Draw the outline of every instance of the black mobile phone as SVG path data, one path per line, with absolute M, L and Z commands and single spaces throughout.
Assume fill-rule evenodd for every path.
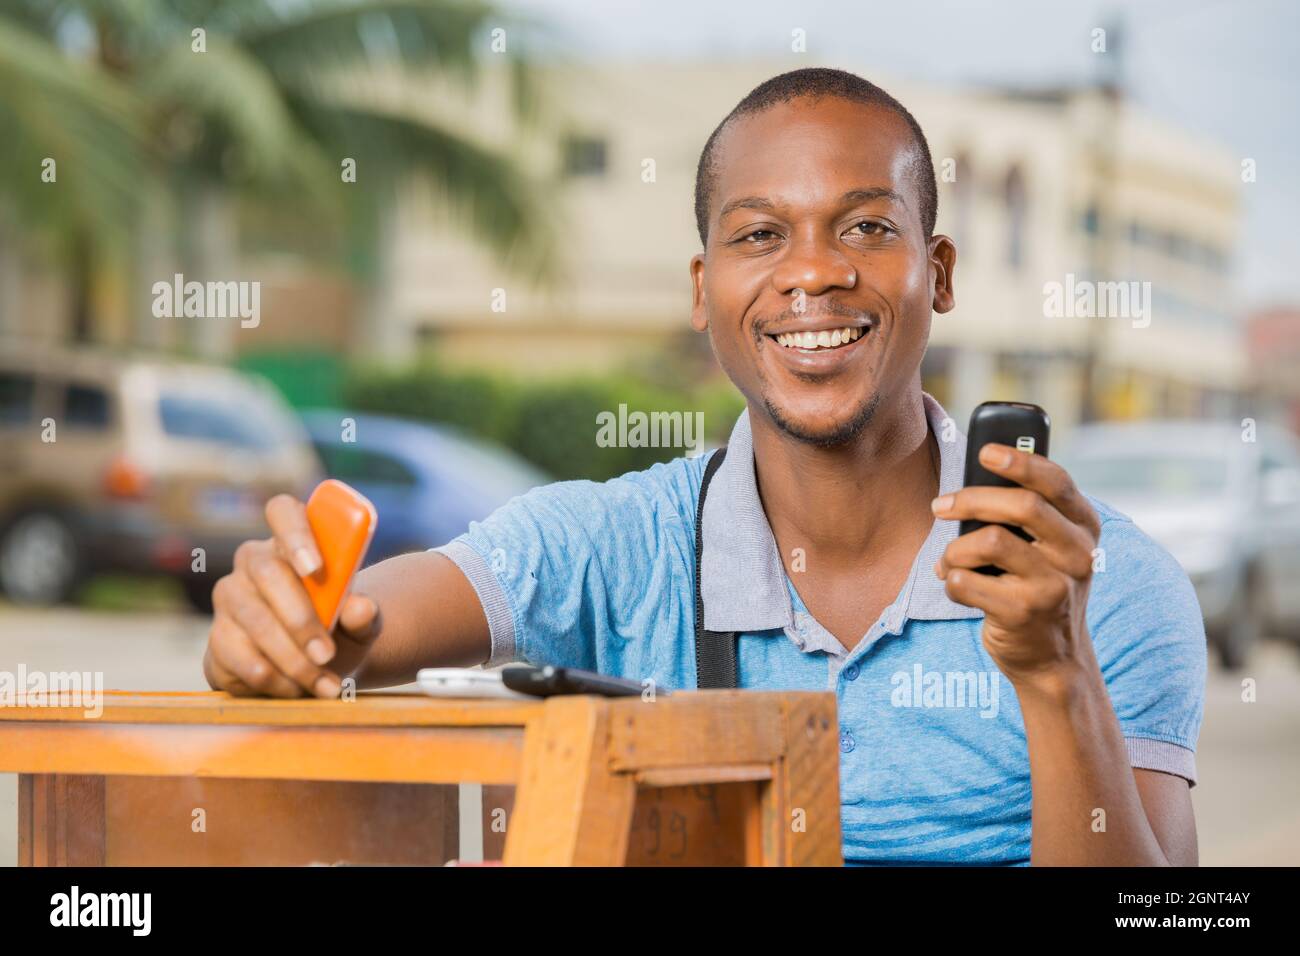
M 1014 402 L 985 402 L 976 407 L 971 416 L 967 437 L 964 486 L 1018 487 L 1017 483 L 989 471 L 980 464 L 978 455 L 983 445 L 990 443 L 1004 444 L 1020 450 L 1048 456 L 1050 428 L 1050 418 L 1043 408 L 1033 404 Z M 986 522 L 967 518 L 960 523 L 959 534 L 963 535 L 985 526 Z M 1002 569 L 991 564 L 974 569 L 978 572 L 996 576 L 1004 573 Z M 1026 541 L 1032 540 L 1031 536 L 1018 526 L 1002 525 Z
M 502 680 L 506 687 L 525 694 L 541 697 L 578 694 L 594 694 L 604 696 L 640 696 L 644 689 L 641 682 L 577 669 L 556 667 L 548 665 L 540 666 L 516 664 L 504 667 L 501 672 Z M 667 694 L 668 690 L 656 690 L 656 694 Z

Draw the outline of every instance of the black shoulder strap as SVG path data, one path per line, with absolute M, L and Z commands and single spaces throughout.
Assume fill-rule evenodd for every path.
M 725 458 L 726 447 L 717 450 L 708 461 L 702 479 L 697 508 L 695 535 L 695 643 L 698 689 L 737 688 L 736 637 L 735 632 L 713 632 L 704 630 L 704 610 L 701 590 L 703 543 L 703 520 L 705 499 L 712 479 Z

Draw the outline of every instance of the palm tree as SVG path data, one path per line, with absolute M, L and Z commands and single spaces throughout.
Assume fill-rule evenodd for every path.
M 33 24 L 16 9 L 0 21 L 0 125 L 6 140 L 0 154 L 0 331 L 4 330 L 19 309 L 19 226 L 26 246 L 41 248 L 70 264 L 73 275 L 73 327 L 82 333 L 88 328 L 89 282 L 97 252 L 117 248 L 130 237 L 139 202 L 145 131 L 141 110 L 128 89 L 85 62 L 67 57 L 55 44 L 33 30 Z
M 545 276 L 555 266 L 545 228 L 546 196 L 515 157 L 476 140 L 432 110 L 413 109 L 400 93 L 420 84 L 470 94 L 482 80 L 490 31 L 503 26 L 517 45 L 526 24 L 483 3 L 431 0 L 9 0 L 0 27 L 0 120 L 15 123 L 25 148 L 3 156 L 6 165 L 28 170 L 39 153 L 86 156 L 85 189 L 65 197 L 73 245 L 91 253 L 71 258 L 74 285 L 88 286 L 89 270 L 127 224 L 135 234 L 137 259 L 175 247 L 188 272 L 216 278 L 230 269 L 241 207 L 281 226 L 286 220 L 307 234 L 332 227 L 342 263 L 363 280 L 374 277 L 373 245 L 389 210 L 408 183 L 426 181 L 475 236 L 515 267 Z M 545 113 L 527 59 L 513 52 L 501 59 L 510 76 L 514 117 L 527 126 Z M 47 194 L 27 184 L 10 191 L 15 211 L 45 219 Z M 356 162 L 357 182 L 345 185 L 340 171 L 344 159 Z M 49 86 L 50 73 L 62 70 L 58 86 Z

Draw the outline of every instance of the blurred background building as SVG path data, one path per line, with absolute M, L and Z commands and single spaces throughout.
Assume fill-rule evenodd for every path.
M 962 421 L 980 400 L 1017 397 L 1049 407 L 1059 429 L 1085 417 L 1085 353 L 1096 347 L 1100 369 L 1096 417 L 1231 415 L 1245 408 L 1244 393 L 1283 388 L 1249 375 L 1245 317 L 1234 305 L 1231 270 L 1240 224 L 1240 167 L 1225 146 L 1175 128 L 1096 86 L 1034 90 L 940 89 L 874 77 L 912 109 L 928 134 L 940 181 L 939 230 L 953 236 L 959 250 L 956 312 L 936 319 L 925 372 L 927 386 Z M 454 363 L 549 377 L 625 367 L 653 351 L 706 350 L 690 330 L 687 261 L 698 245 L 690 199 L 700 147 L 718 121 L 750 88 L 789 65 L 759 61 L 720 65 L 645 62 L 538 68 L 534 77 L 566 114 L 535 146 L 534 173 L 559 187 L 551 225 L 558 259 L 555 271 L 538 280 L 504 270 L 499 254 L 449 224 L 423 191 L 413 188 L 381 226 L 375 254 L 383 288 L 367 296 L 351 281 L 295 261 L 281 251 L 242 251 L 239 274 L 263 276 L 264 328 L 246 335 L 228 323 L 211 349 L 276 373 L 276 356 L 299 368 L 308 354 L 402 359 L 427 349 Z M 1094 322 L 1044 315 L 1044 283 L 1066 283 L 1069 275 L 1080 281 L 1150 282 L 1150 324 L 1139 328 L 1124 315 Z M 65 286 L 49 274 L 24 281 L 21 314 L 7 326 L 25 338 L 71 340 Z M 485 137 L 509 128 L 508 105 L 489 82 L 464 112 L 469 131 Z M 157 345 L 156 329 L 99 311 L 86 338 L 116 344 Z
M 1086 322 L 1044 316 L 1044 281 L 1135 279 L 1151 282 L 1151 325 L 1140 329 L 1120 316 L 1106 322 L 1100 338 L 1103 417 L 1231 414 L 1249 384 L 1242 326 L 1232 304 L 1230 270 L 1239 223 L 1239 166 L 1224 146 L 1172 128 L 1128 103 L 1112 105 L 1106 93 L 1090 87 L 1036 91 L 942 90 L 875 78 L 911 108 L 927 133 L 940 178 L 939 230 L 956 238 L 958 310 L 936 320 L 925 372 L 927 386 L 961 419 L 988 397 L 1020 397 L 1052 408 L 1056 424 L 1067 426 L 1083 414 L 1083 356 L 1089 346 Z M 557 374 L 626 360 L 690 335 L 687 253 L 699 248 L 689 201 L 699 149 L 717 122 L 751 87 L 782 70 L 781 62 L 716 65 L 647 63 L 589 66 L 546 75 L 578 120 L 556 143 L 557 163 L 567 187 L 564 252 L 570 268 L 558 291 L 511 285 L 508 314 L 489 312 L 490 289 L 505 283 L 489 254 L 437 230 L 415 211 L 400 221 L 394 274 L 402 294 L 390 306 L 385 346 L 399 353 L 429 342 L 460 362 L 490 362 L 527 374 Z M 646 161 L 654 162 L 655 180 L 643 179 Z

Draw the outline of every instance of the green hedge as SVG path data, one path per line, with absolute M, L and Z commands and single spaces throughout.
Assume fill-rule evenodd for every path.
M 744 400 L 725 380 L 715 379 L 690 390 L 669 388 L 626 376 L 587 376 L 564 380 L 521 380 L 484 372 L 448 369 L 432 362 L 400 368 L 353 368 L 345 375 L 341 401 L 349 409 L 445 423 L 508 447 L 557 479 L 584 478 L 602 480 L 686 454 L 682 448 L 630 447 L 603 447 L 597 443 L 598 415 L 604 411 L 618 415 L 620 403 L 631 412 L 702 412 L 707 448 L 724 443 Z
M 259 375 L 271 381 L 280 391 L 289 404 L 296 408 L 325 407 L 336 405 L 340 399 L 339 384 L 343 377 L 344 363 L 338 356 L 327 352 L 300 349 L 292 352 L 286 351 L 260 352 L 238 356 L 234 364 L 239 370 Z

